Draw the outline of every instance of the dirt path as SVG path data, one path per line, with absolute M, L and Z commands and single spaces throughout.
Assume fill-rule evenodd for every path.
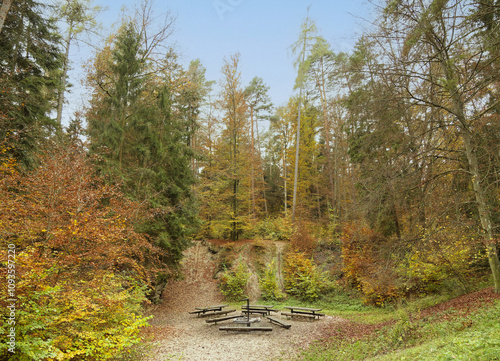
M 289 360 L 303 348 L 308 346 L 312 341 L 321 337 L 327 327 L 341 320 L 330 316 L 315 322 L 291 320 L 287 321 L 293 325 L 289 330 L 273 325 L 273 332 L 260 332 L 243 334 L 222 332 L 218 329 L 219 325 L 207 324 L 203 318 L 198 318 L 187 313 L 195 307 L 200 307 L 224 303 L 218 291 L 216 282 L 213 278 L 215 263 L 207 247 L 198 241 L 194 246 L 185 251 L 185 257 L 182 265 L 185 278 L 179 281 L 173 282 L 165 289 L 164 302 L 151 311 L 155 318 L 151 321 L 152 327 L 151 332 L 155 335 L 154 350 L 151 361 L 191 360 L 196 361 L 232 361 L 237 360 L 246 361 Z M 263 318 L 261 325 L 266 326 L 272 326 Z

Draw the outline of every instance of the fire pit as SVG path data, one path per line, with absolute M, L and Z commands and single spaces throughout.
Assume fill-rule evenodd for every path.
M 235 319 L 233 322 L 239 324 L 247 326 L 236 326 L 220 327 L 219 330 L 224 331 L 248 332 L 251 331 L 272 331 L 272 327 L 267 327 L 253 326 L 252 328 L 250 324 L 260 322 L 260 318 L 250 318 L 248 312 L 246 317 L 242 316 Z M 249 308 L 249 299 L 247 298 L 241 301 L 247 301 L 247 311 Z
M 252 318 L 244 317 L 240 317 L 233 320 L 234 323 L 243 324 L 247 324 L 248 327 L 251 323 L 261 322 L 260 321 L 262 320 L 259 318 Z
M 233 320 L 234 323 L 241 324 L 246 324 L 248 328 L 249 327 L 250 327 L 252 323 L 260 322 L 262 320 L 259 318 L 250 318 L 250 314 L 248 312 L 246 317 L 240 317 Z M 247 310 L 249 307 L 249 298 L 245 298 L 247 299 L 243 299 L 240 301 L 246 301 L 247 303 Z

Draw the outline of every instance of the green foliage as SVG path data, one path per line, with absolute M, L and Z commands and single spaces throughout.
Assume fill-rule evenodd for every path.
M 234 270 L 230 270 L 226 269 L 222 275 L 219 281 L 219 287 L 222 293 L 228 300 L 233 301 L 238 301 L 245 296 L 246 291 L 246 287 L 249 279 L 249 273 L 246 266 L 240 258 L 238 265 Z
M 466 316 L 459 316 L 453 311 L 420 320 L 411 319 L 407 310 L 400 310 L 396 311 L 397 322 L 392 326 L 385 327 L 368 337 L 355 341 L 344 339 L 338 339 L 326 347 L 312 347 L 299 356 L 298 360 L 337 360 L 341 361 L 362 360 L 368 359 L 389 361 L 412 360 L 418 361 L 451 360 L 472 360 L 485 361 L 500 360 L 500 339 L 498 335 L 500 331 L 498 320 L 500 316 L 500 304 L 498 301 L 493 305 L 486 306 Z
M 282 299 L 284 296 L 278 284 L 277 279 L 277 269 L 274 260 L 269 263 L 264 272 L 263 278 L 262 276 L 259 281 L 262 292 L 262 298 L 266 300 L 273 300 L 273 301 Z
M 58 279 L 58 275 L 61 270 L 57 265 L 49 268 L 47 264 L 33 261 L 37 258 L 35 250 L 20 253 L 17 258 L 18 267 L 24 271 L 15 287 L 18 297 L 16 312 L 16 354 L 8 359 L 13 361 L 54 359 L 61 360 L 105 360 L 117 355 L 126 348 L 138 343 L 140 339 L 139 330 L 146 326 L 148 318 L 141 315 L 141 305 L 145 300 L 145 288 L 139 282 L 130 277 L 114 274 L 108 271 L 95 271 L 90 277 L 74 282 Z M 13 355 L 8 352 L 6 343 L 1 343 L 0 348 L 0 356 Z M 0 328 L 0 334 L 8 334 L 10 326 L 5 322 Z M 4 306 L 8 295 L 2 291 L 0 302 Z M 2 307 L 2 317 L 6 317 L 7 307 Z
M 477 250 L 477 244 L 473 239 L 478 237 L 471 232 L 460 228 L 443 226 L 436 229 L 429 229 L 422 233 L 424 241 L 422 245 L 414 246 L 412 250 L 406 255 L 405 262 L 398 267 L 398 273 L 403 274 L 406 278 L 412 280 L 412 285 L 417 285 L 424 290 L 432 290 L 441 285 L 451 281 L 453 279 L 458 280 L 460 289 L 466 287 L 465 279 L 471 270 L 471 265 L 479 259 L 484 258 Z
M 34 166 L 34 154 L 38 149 L 40 141 L 55 129 L 56 124 L 50 116 L 55 107 L 53 102 L 56 97 L 59 84 L 59 75 L 62 64 L 62 53 L 59 44 L 60 38 L 57 31 L 55 19 L 49 17 L 50 7 L 42 2 L 29 0 L 21 2 L 13 1 L 0 35 L 0 119 L 4 116 L 7 122 L 0 122 L 0 139 L 4 139 L 9 132 L 19 135 L 19 147 L 11 149 L 11 153 L 22 166 L 29 167 Z
M 257 235 L 262 238 L 271 240 L 280 241 L 286 241 L 290 240 L 293 232 L 293 228 L 288 218 L 280 217 L 275 218 L 267 218 L 259 222 L 256 226 L 255 230 Z
M 192 148 L 192 138 L 197 127 L 197 114 L 203 94 L 204 68 L 194 62 L 186 72 L 177 62 L 177 55 L 170 50 L 161 62 L 151 58 L 154 51 L 146 52 L 146 32 L 141 32 L 137 23 L 126 21 L 119 30 L 115 38 L 111 37 L 106 47 L 98 53 L 88 73 L 88 84 L 95 89 L 90 106 L 86 114 L 91 151 L 100 156 L 99 170 L 109 176 L 109 182 L 122 184 L 127 195 L 147 206 L 152 216 L 139 224 L 137 229 L 148 237 L 149 241 L 167 251 L 168 255 L 161 260 L 170 266 L 178 264 L 191 236 L 198 228 L 197 207 L 192 189 L 195 179 L 192 166 L 195 154 Z M 160 296 L 156 294 L 151 297 L 155 300 Z
M 313 300 L 319 298 L 322 292 L 326 288 L 327 283 L 325 274 L 319 271 L 312 261 L 313 260 L 307 258 L 304 253 L 290 252 L 286 256 L 284 262 L 283 275 L 284 273 L 284 284 L 286 292 L 299 297 L 304 300 Z

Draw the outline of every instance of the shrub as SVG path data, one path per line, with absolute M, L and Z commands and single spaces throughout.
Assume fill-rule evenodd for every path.
M 128 200 L 116 186 L 107 185 L 96 173 L 90 159 L 82 148 L 73 145 L 66 147 L 56 145 L 39 159 L 39 166 L 33 170 L 22 174 L 10 166 L 11 162 L 0 161 L 0 235 L 0 278 L 5 278 L 7 271 L 7 245 L 15 248 L 16 272 L 16 355 L 9 354 L 4 344 L 0 342 L 0 359 L 21 360 L 104 360 L 139 342 L 139 329 L 146 325 L 147 319 L 139 313 L 145 290 L 142 286 L 155 276 L 157 271 L 170 271 L 159 262 L 165 254 L 134 230 L 134 221 L 148 216 L 137 203 Z M 4 285 L 0 285 L 0 319 L 5 320 L 10 302 Z M 0 323 L 0 334 L 4 334 L 12 325 Z
M 277 279 L 277 269 L 273 260 L 272 262 L 268 264 L 267 268 L 265 269 L 263 277 L 261 277 L 259 281 L 262 292 L 262 297 L 266 300 L 271 300 L 276 301 L 285 297 L 281 290 L 278 284 Z
M 440 227 L 437 229 L 428 230 L 424 235 L 422 245 L 414 245 L 412 249 L 407 255 L 404 264 L 397 270 L 403 275 L 424 290 L 432 290 L 435 286 L 439 285 L 440 287 L 454 278 L 458 281 L 453 283 L 464 292 L 468 291 L 466 278 L 477 259 L 481 258 L 481 254 L 476 248 L 477 244 L 475 241 L 476 235 L 472 232 L 467 233 L 450 227 Z
M 105 360 L 113 357 L 140 341 L 140 328 L 147 326 L 148 317 L 141 316 L 141 303 L 145 301 L 145 289 L 132 278 L 114 274 L 108 271 L 95 271 L 85 279 L 71 282 L 59 278 L 60 267 L 54 266 L 49 268 L 47 264 L 37 261 L 33 252 L 23 252 L 17 256 L 18 267 L 23 272 L 16 285 L 17 302 L 16 317 L 16 352 L 13 356 L 8 350 L 8 345 L 1 343 L 0 348 L 0 357 L 10 355 L 9 360 L 45 360 L 49 359 L 66 360 Z M 5 334 L 11 326 L 6 323 L 0 327 L 0 334 Z M 7 301 L 4 295 L 0 299 L 2 304 Z
M 319 271 L 310 259 L 308 259 L 304 253 L 294 252 L 288 252 L 284 261 L 284 278 L 285 288 L 287 292 L 300 298 L 306 300 L 312 300 L 317 299 L 325 288 L 327 283 L 325 275 Z
M 268 218 L 259 222 L 256 227 L 256 232 L 259 237 L 266 239 L 280 241 L 287 241 L 291 239 L 293 229 L 289 219 L 285 218 Z
M 246 292 L 246 288 L 249 278 L 249 273 L 245 264 L 240 260 L 235 270 L 231 270 L 225 269 L 219 281 L 219 287 L 222 293 L 228 300 L 233 301 L 237 301 L 244 297 Z
M 388 255 L 388 240 L 367 227 L 363 227 L 353 224 L 347 224 L 344 229 L 341 240 L 344 278 L 347 283 L 362 292 L 363 301 L 367 304 L 371 304 L 379 306 L 385 306 L 387 302 L 391 302 L 397 298 L 400 292 L 400 288 L 398 276 L 395 271 L 394 258 L 394 254 Z
M 311 234 L 310 228 L 304 223 L 299 223 L 298 227 L 294 231 L 291 240 L 291 242 L 293 249 L 299 252 L 304 252 L 310 256 L 315 248 L 316 244 L 315 240 Z

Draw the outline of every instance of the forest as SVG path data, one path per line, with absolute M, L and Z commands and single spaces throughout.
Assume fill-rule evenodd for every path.
M 373 309 L 382 309 L 431 295 L 458 296 L 489 287 L 500 294 L 500 0 L 378 0 L 378 15 L 372 27 L 359 37 L 352 51 L 335 53 L 313 19 L 304 13 L 304 21 L 297 25 L 297 41 L 290 45 L 296 70 L 295 93 L 286 104 L 273 104 L 265 79 L 255 76 L 249 84 L 242 84 L 239 53 L 219 55 L 225 60 L 218 79 L 207 79 L 204 65 L 196 59 L 185 65 L 171 40 L 176 18 L 169 13 L 159 18 L 148 0 L 143 0 L 97 48 L 83 69 L 88 101 L 65 125 L 61 117 L 72 85 L 68 78 L 70 48 L 95 27 L 101 7 L 88 0 L 61 0 L 57 2 L 2 0 L 0 11 L 0 218 L 1 275 L 0 312 L 1 360 L 117 360 L 143 341 L 143 331 L 152 319 L 147 308 L 162 303 L 162 292 L 171 281 L 181 278 L 182 253 L 199 240 L 224 240 L 234 245 L 244 242 L 285 242 L 286 250 L 282 267 L 285 286 L 280 287 L 274 261 L 261 268 L 262 299 L 327 303 L 332 294 L 348 296 Z M 245 266 L 227 259 L 221 262 L 220 290 L 231 301 L 245 296 Z

